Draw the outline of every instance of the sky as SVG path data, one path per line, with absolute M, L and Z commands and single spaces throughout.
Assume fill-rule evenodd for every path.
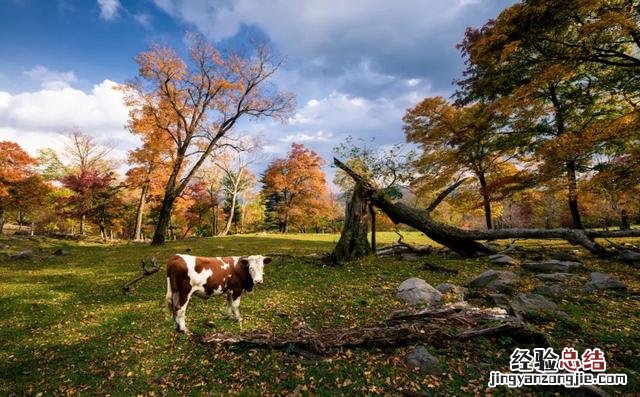
M 273 80 L 279 89 L 295 93 L 297 97 L 296 113 L 284 124 L 268 120 L 244 121 L 238 125 L 236 134 L 259 136 L 267 159 L 284 156 L 293 142 L 302 143 L 330 160 L 333 148 L 350 136 L 374 146 L 403 142 L 402 117 L 406 110 L 428 96 L 450 96 L 455 88 L 452 81 L 460 76 L 464 63 L 455 45 L 461 41 L 466 27 L 479 27 L 514 2 L 504 0 L 172 0 L 0 0 L 0 139 L 15 141 L 31 154 L 48 147 L 59 150 L 65 145 L 60 133 L 73 127 L 79 127 L 98 141 L 113 147 L 113 155 L 124 162 L 127 152 L 140 142 L 125 127 L 128 115 L 121 93 L 113 89 L 115 85 L 135 77 L 138 70 L 133 58 L 153 44 L 163 44 L 183 52 L 188 32 L 200 32 L 216 45 L 232 47 L 246 43 L 249 37 L 258 37 L 287 60 Z M 333 170 L 326 166 L 330 181 Z

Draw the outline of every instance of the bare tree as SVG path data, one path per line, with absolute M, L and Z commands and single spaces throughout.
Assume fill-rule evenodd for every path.
M 218 235 L 223 236 L 228 235 L 235 216 L 236 204 L 239 196 L 252 186 L 255 182 L 255 178 L 250 170 L 250 165 L 256 161 L 257 146 L 255 142 L 245 139 L 240 142 L 240 145 L 230 148 L 218 156 L 214 164 L 223 172 L 222 185 L 222 189 L 230 203 L 229 212 L 225 227 Z
M 66 138 L 64 153 L 68 159 L 71 168 L 75 169 L 80 174 L 89 171 L 107 171 L 112 169 L 114 164 L 109 158 L 113 149 L 111 146 L 99 144 L 94 137 L 87 134 L 78 127 L 73 127 L 63 132 Z

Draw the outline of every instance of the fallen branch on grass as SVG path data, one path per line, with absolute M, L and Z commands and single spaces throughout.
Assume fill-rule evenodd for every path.
M 419 341 L 437 345 L 447 344 L 450 340 L 467 340 L 477 336 L 497 337 L 505 335 L 520 343 L 530 343 L 542 346 L 548 346 L 546 338 L 541 332 L 531 329 L 515 317 L 508 316 L 500 309 L 483 309 L 460 305 L 443 309 L 429 310 L 416 313 L 403 313 L 397 314 L 387 320 L 362 327 L 315 330 L 307 327 L 281 334 L 261 331 L 238 333 L 217 333 L 204 336 L 201 342 L 228 345 L 246 345 L 254 347 L 287 348 L 300 348 L 324 354 L 328 349 L 343 347 L 385 347 L 405 345 Z
M 380 256 L 394 255 L 409 252 L 414 253 L 420 255 L 427 255 L 433 253 L 434 248 L 431 246 L 419 246 L 408 243 L 404 241 L 404 237 L 399 231 L 395 230 L 395 232 L 399 237 L 396 243 L 391 245 L 382 247 L 377 250 L 377 255 Z
M 142 273 L 138 276 L 128 282 L 124 284 L 122 288 L 124 292 L 129 292 L 131 286 L 144 278 L 149 276 L 159 271 L 160 269 L 156 262 L 156 258 L 154 256 L 151 261 L 152 265 L 151 267 L 147 267 L 145 261 L 142 261 Z

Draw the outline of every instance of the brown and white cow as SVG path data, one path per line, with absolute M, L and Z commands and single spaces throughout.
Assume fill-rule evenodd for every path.
M 241 318 L 239 311 L 240 299 L 243 291 L 252 291 L 255 284 L 261 284 L 263 280 L 263 266 L 271 262 L 271 258 L 258 255 L 235 257 L 200 257 L 188 255 L 173 255 L 169 260 L 167 266 L 167 288 L 166 301 L 175 321 L 176 329 L 181 332 L 189 333 L 185 323 L 185 313 L 192 294 L 207 299 L 212 295 L 227 294 L 227 317 L 231 316 L 232 310 L 236 319 L 240 322 Z

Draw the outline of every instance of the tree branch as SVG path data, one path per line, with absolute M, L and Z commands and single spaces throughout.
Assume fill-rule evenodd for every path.
M 430 213 L 450 194 L 462 184 L 469 179 L 467 178 L 463 178 L 454 183 L 441 192 L 431 203 L 426 209 L 427 212 Z

